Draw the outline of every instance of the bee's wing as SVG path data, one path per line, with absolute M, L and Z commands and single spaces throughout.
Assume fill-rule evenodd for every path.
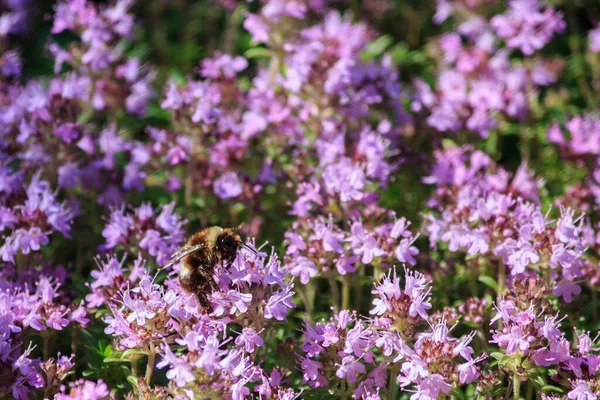
M 203 244 L 197 244 L 199 245 L 191 246 L 184 246 L 179 249 L 171 256 L 171 260 L 167 264 L 163 266 L 163 267 L 159 269 L 162 270 L 174 265 L 175 264 L 180 260 L 186 256 L 200 249 L 205 245 Z

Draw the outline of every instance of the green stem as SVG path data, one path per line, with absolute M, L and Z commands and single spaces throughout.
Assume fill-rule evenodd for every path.
M 480 340 L 481 341 L 482 349 L 485 352 L 487 352 L 488 341 L 485 334 L 484 330 L 481 328 L 480 327 L 477 331 L 477 336 Z
M 71 350 L 72 354 L 76 355 L 77 351 L 77 343 L 79 334 L 79 330 L 80 329 L 76 328 L 72 330 L 71 346 Z
M 310 318 L 311 322 L 313 319 L 313 315 L 315 302 L 316 286 L 316 280 L 312 279 L 314 280 L 310 280 L 306 286 L 306 294 L 308 299 L 308 303 L 310 308 Z
M 470 271 L 469 278 L 468 278 L 470 293 L 471 291 L 471 296 L 476 297 L 477 297 L 477 281 L 479 274 L 478 268 L 471 268 L 467 267 Z
M 388 392 L 387 396 L 388 400 L 393 400 L 395 396 L 396 381 L 395 376 L 395 370 L 390 370 L 389 373 L 390 373 L 388 385 L 388 389 L 387 387 Z
M 279 58 L 277 54 L 272 54 L 270 60 L 268 69 L 269 73 L 269 81 L 270 83 L 274 82 L 275 79 L 279 71 L 280 65 Z
M 344 378 L 341 383 L 341 399 L 346 400 L 348 399 L 346 385 L 346 381 Z
M 505 393 L 504 400 L 508 400 L 512 391 L 512 382 L 510 381 L 509 380 L 507 388 Z M 502 381 L 503 377 L 503 372 L 504 371 L 500 370 L 499 377 Z
M 130 360 L 131 372 L 133 376 L 137 378 L 139 376 L 138 361 L 138 357 L 132 357 Z
M 533 385 L 531 381 L 528 381 L 527 384 L 526 400 L 530 400 L 534 398 L 534 389 Z
M 358 278 L 357 282 L 354 286 L 354 295 L 355 303 L 359 308 L 362 303 L 362 284 L 364 280 L 365 274 L 365 267 L 366 266 L 362 265 L 359 267 L 358 274 Z
M 328 282 L 329 282 L 332 293 L 333 299 L 333 306 L 336 313 L 339 312 L 340 308 L 340 295 L 338 287 L 334 277 L 330 274 L 328 277 Z
M 544 272 L 543 276 L 544 280 L 544 282 L 547 288 L 550 288 L 552 283 L 552 278 L 551 271 L 549 268 L 549 266 L 548 265 Z
M 48 360 L 49 356 L 50 344 L 50 336 L 47 334 L 42 333 L 43 351 L 43 357 L 44 361 Z
M 20 252 L 19 251 L 16 255 L 16 269 L 17 273 L 19 273 L 24 269 L 26 268 L 27 264 L 27 256 Z
M 499 261 L 498 274 L 498 294 L 497 292 L 498 297 L 502 296 L 504 293 L 506 278 L 506 266 L 503 261 Z
M 342 304 L 341 308 L 345 310 L 348 310 L 350 305 L 350 294 L 351 284 L 348 275 L 346 275 L 342 277 Z
M 307 287 L 305 286 L 303 287 L 299 287 L 297 291 L 299 294 L 302 301 L 304 305 L 306 318 L 307 318 L 307 322 L 311 323 L 312 321 L 312 305 L 309 299 L 307 292 Z
M 500 297 L 503 295 L 505 287 L 506 275 L 506 266 L 503 261 L 499 261 L 498 272 L 498 291 L 497 296 Z M 498 318 L 498 328 L 502 330 L 503 324 L 502 318 Z
M 150 384 L 151 379 L 153 372 L 155 360 L 155 354 L 152 348 L 151 351 L 148 356 L 146 371 L 145 378 L 146 384 Z
M 520 376 L 516 373 L 514 373 L 513 376 L 513 398 L 516 400 L 520 399 L 520 385 L 521 381 Z
M 240 22 L 240 18 L 242 18 L 246 10 L 246 6 L 242 5 L 237 7 L 231 14 L 228 19 L 227 28 L 224 37 L 224 43 L 223 47 L 226 53 L 233 54 L 235 53 L 235 49 L 238 33 L 238 27 Z
M 519 373 L 519 370 L 521 366 L 521 355 L 520 351 L 517 351 L 516 358 L 516 364 L 513 371 L 513 397 L 515 400 L 519 400 L 520 398 L 520 391 L 521 377 Z
M 597 101 L 594 92 L 586 79 L 586 72 L 585 70 L 586 66 L 585 59 L 581 51 L 581 43 L 580 39 L 577 35 L 573 35 L 568 38 L 568 43 L 572 57 L 580 62 L 576 64 L 579 70 L 577 71 L 576 78 L 576 82 L 582 95 L 589 106 L 594 109 L 597 108 Z M 570 3 L 566 13 L 569 25 L 570 26 L 577 29 L 578 27 L 576 12 L 573 6 Z
M 590 289 L 592 294 L 592 314 L 593 322 L 597 322 L 598 318 L 597 305 L 597 293 L 594 287 L 590 285 Z

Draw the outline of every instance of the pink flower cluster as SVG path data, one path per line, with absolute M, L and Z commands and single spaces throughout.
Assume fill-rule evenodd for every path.
M 583 255 L 590 243 L 589 230 L 582 216 L 576 216 L 573 210 L 561 208 L 558 220 L 551 220 L 540 206 L 519 196 L 519 188 L 532 198 L 536 188 L 531 176 L 522 168 L 513 179 L 510 186 L 506 172 L 488 173 L 491 161 L 480 153 L 474 152 L 467 159 L 459 149 L 452 149 L 443 155 L 455 153 L 455 157 L 440 156 L 439 174 L 426 178 L 427 182 L 439 185 L 435 195 L 430 202 L 439 208 L 438 212 L 426 215 L 426 230 L 432 247 L 439 242 L 446 243 L 450 252 L 464 251 L 470 256 L 483 255 L 501 269 L 508 266 L 512 276 L 534 271 L 545 276 L 548 281 L 556 282 L 553 293 L 568 302 L 582 291 L 575 281 L 584 276 L 585 259 Z M 452 168 L 444 168 L 449 163 Z
M 479 377 L 478 363 L 484 360 L 485 356 L 473 358 L 474 350 L 470 347 L 475 331 L 459 340 L 448 335 L 454 327 L 449 327 L 444 319 L 428 325 L 427 329 L 422 329 L 422 325 L 427 325 L 430 295 L 429 281 L 421 274 L 405 270 L 405 284 L 402 290 L 398 275 L 386 276 L 381 283 L 376 285 L 373 292 L 376 296 L 373 302 L 374 308 L 369 312 L 376 317 L 372 320 L 363 320 L 354 313 L 343 310 L 334 316 L 329 322 L 305 325 L 305 341 L 302 348 L 305 355 L 300 358 L 304 381 L 312 387 L 341 387 L 343 396 L 345 387 L 355 398 L 379 398 L 380 392 L 386 390 L 390 378 L 397 381 L 401 390 L 414 391 L 415 398 L 437 398 L 441 393 L 448 394 L 454 385 L 464 385 L 472 382 Z
M 562 14 L 550 7 L 539 10 L 542 2 L 537 0 L 514 0 L 509 3 L 509 10 L 488 20 L 488 16 L 478 14 L 476 4 L 485 2 L 465 2 L 467 7 L 445 0 L 440 0 L 435 22 L 442 23 L 451 12 L 455 12 L 458 25 L 456 32 L 444 34 L 438 40 L 440 64 L 434 91 L 422 79 L 415 82 L 416 94 L 411 108 L 416 112 L 428 114 L 426 123 L 440 132 L 453 132 L 466 131 L 475 132 L 484 137 L 498 127 L 498 115 L 523 121 L 530 112 L 530 101 L 537 96 L 538 88 L 554 83 L 557 79 L 555 71 L 557 66 L 549 60 L 539 59 L 533 62 L 514 65 L 510 59 L 510 49 L 519 49 L 524 55 L 531 55 L 545 46 L 555 34 L 566 29 Z M 506 41 L 506 48 L 501 47 L 501 40 Z

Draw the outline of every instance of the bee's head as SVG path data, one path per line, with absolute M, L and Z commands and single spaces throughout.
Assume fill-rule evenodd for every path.
M 241 240 L 238 235 L 231 230 L 226 229 L 217 237 L 216 244 L 218 250 L 221 255 L 221 258 L 225 260 L 233 260 L 236 256 L 238 250 L 240 246 Z

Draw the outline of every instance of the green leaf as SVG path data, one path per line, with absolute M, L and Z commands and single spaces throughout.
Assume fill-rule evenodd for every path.
M 139 379 L 132 375 L 128 375 L 126 379 L 130 383 L 132 387 L 139 390 L 138 380 Z
M 495 279 L 491 277 L 487 276 L 480 276 L 478 279 L 478 281 L 493 289 L 493 290 L 497 292 L 498 290 L 498 285 Z
M 120 355 L 114 355 L 106 357 L 103 360 L 103 362 L 107 363 L 120 362 L 126 362 L 126 360 L 123 360 Z
M 163 109 L 157 105 L 156 104 L 152 104 L 146 109 L 145 116 L 148 118 L 154 118 L 167 121 L 171 118 L 171 113 L 168 111 Z
M 142 59 L 146 58 L 150 53 L 152 51 L 147 43 L 139 43 L 134 47 L 132 48 L 127 52 L 129 57 L 133 58 Z
M 139 358 L 143 356 L 147 355 L 147 351 L 143 350 L 133 349 L 129 349 L 125 351 L 124 351 L 121 356 L 121 360 L 125 360 L 126 361 L 133 359 Z
M 464 399 L 465 397 L 463 392 L 458 388 L 455 388 L 449 393 L 453 396 L 458 399 Z
M 183 85 L 185 84 L 187 80 L 185 76 L 180 71 L 176 69 L 172 69 L 169 73 L 168 75 L 170 80 L 171 80 L 177 85 Z
M 541 390 L 545 392 L 551 391 L 550 392 L 564 393 L 564 390 L 561 388 L 556 386 L 550 385 L 544 385 Z
M 409 49 L 407 45 L 403 43 L 398 43 L 391 49 L 391 53 L 393 61 L 398 62 L 403 62 L 408 58 L 409 54 Z
M 386 49 L 392 44 L 393 40 L 390 35 L 383 35 L 378 38 L 369 44 L 366 49 L 363 58 L 367 61 L 377 57 L 383 54 Z
M 453 148 L 457 147 L 457 145 L 455 141 L 449 138 L 445 138 L 443 139 L 442 140 L 442 147 L 445 149 Z
M 499 352 L 492 352 L 491 354 L 490 352 L 490 357 L 496 360 L 501 360 L 505 355 L 503 353 Z
M 543 377 L 539 375 L 533 379 L 533 382 L 537 384 L 538 386 L 543 387 L 547 384 L 546 383 Z
M 255 47 L 248 50 L 243 54 L 245 58 L 249 59 L 258 58 L 270 58 L 271 54 L 270 50 L 264 47 Z

